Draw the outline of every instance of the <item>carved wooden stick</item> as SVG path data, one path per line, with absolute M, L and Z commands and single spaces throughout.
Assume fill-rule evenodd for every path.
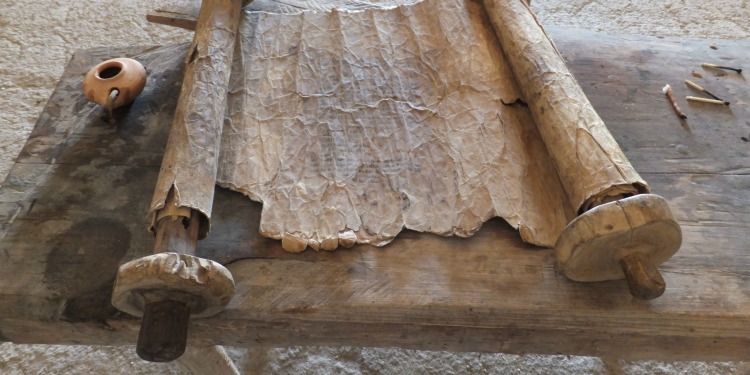
M 667 96 L 668 100 L 674 111 L 681 119 L 686 120 L 687 118 L 686 114 L 682 110 L 679 106 L 673 93 L 673 91 L 670 85 L 666 84 L 662 89 L 663 93 Z
M 156 238 L 155 254 L 123 264 L 118 271 L 112 302 L 118 309 L 143 318 L 136 351 L 145 360 L 163 362 L 177 359 L 185 350 L 189 318 L 210 316 L 222 311 L 235 291 L 231 273 L 218 263 L 194 256 L 197 241 L 207 234 L 215 184 L 219 142 L 226 105 L 226 96 L 236 36 L 243 0 L 203 0 L 192 46 L 188 54 L 184 80 L 152 205 Z

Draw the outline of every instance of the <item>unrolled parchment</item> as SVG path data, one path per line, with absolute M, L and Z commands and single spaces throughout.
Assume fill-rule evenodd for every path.
M 229 96 L 229 111 L 223 134 L 218 182 L 264 203 L 260 227 L 264 235 L 281 240 L 286 250 L 331 249 L 356 243 L 387 244 L 404 228 L 444 235 L 470 236 L 487 220 L 498 215 L 520 230 L 523 240 L 551 247 L 563 227 L 575 215 L 529 111 L 522 104 L 510 105 L 522 96 L 482 5 L 473 1 L 430 1 L 409 6 L 359 11 L 305 12 L 285 15 L 256 12 L 247 13 L 240 27 L 242 59 L 236 59 Z

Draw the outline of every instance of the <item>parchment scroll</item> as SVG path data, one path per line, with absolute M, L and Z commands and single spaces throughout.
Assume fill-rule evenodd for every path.
M 523 0 L 477 2 L 466 0 L 426 0 L 416 4 L 380 9 L 291 13 L 246 12 L 242 21 L 228 98 L 228 108 L 221 143 L 218 183 L 264 203 L 260 227 L 263 235 L 280 240 L 287 251 L 302 251 L 307 247 L 329 250 L 358 243 L 386 245 L 404 228 L 444 235 L 470 236 L 487 220 L 498 215 L 518 229 L 524 241 L 551 247 L 564 227 L 590 199 L 616 191 L 628 194 L 648 189 L 619 149 Z
M 168 211 L 183 212 L 182 216 L 191 218 L 190 209 L 200 212 L 199 239 L 205 238 L 210 228 L 210 222 L 219 158 L 222 124 L 227 105 L 224 95 L 215 95 L 216 91 L 225 92 L 230 76 L 237 29 L 240 18 L 238 0 L 206 0 L 197 22 L 199 26 L 186 58 L 185 76 L 189 78 L 184 80 L 156 186 L 150 207 L 153 231 L 159 218 L 159 210 L 164 208 L 169 196 L 173 194 L 176 207 L 166 207 Z
M 648 192 L 647 186 L 630 164 L 583 92 L 577 81 L 566 65 L 550 39 L 536 19 L 526 2 L 515 0 L 485 0 L 485 5 L 502 46 L 517 77 L 523 82 L 521 89 L 530 107 L 531 112 L 554 163 L 572 206 L 580 211 L 593 205 L 594 201 L 606 200 L 606 196 L 631 195 Z

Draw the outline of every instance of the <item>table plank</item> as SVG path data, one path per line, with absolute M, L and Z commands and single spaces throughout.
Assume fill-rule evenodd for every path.
M 623 281 L 584 284 L 569 281 L 555 271 L 553 251 L 522 244 L 517 233 L 500 219 L 491 220 L 471 239 L 446 238 L 407 231 L 385 249 L 365 246 L 328 253 L 286 254 L 278 242 L 257 235 L 260 205 L 223 189 L 217 189 L 213 232 L 199 244 L 199 255 L 228 263 L 237 283 L 237 294 L 223 314 L 191 323 L 192 344 L 265 345 L 351 345 L 519 353 L 525 352 L 594 355 L 634 359 L 703 360 L 746 360 L 750 354 L 750 208 L 749 143 L 741 139 L 750 136 L 750 90 L 743 76 L 700 69 L 700 61 L 737 64 L 750 58 L 750 42 L 680 40 L 605 35 L 566 29 L 551 29 L 550 33 L 593 103 L 632 162 L 657 193 L 667 198 L 685 234 L 681 251 L 661 268 L 668 286 L 664 297 L 648 302 L 631 298 Z M 32 343 L 133 345 L 139 321 L 114 310 L 108 302 L 117 264 L 148 254 L 153 247 L 146 215 L 177 93 L 183 45 L 163 49 L 91 50 L 76 54 L 0 192 L 0 249 L 0 340 Z M 149 70 L 151 83 L 131 109 L 119 111 L 116 128 L 102 119 L 103 111 L 85 102 L 78 90 L 85 69 L 107 56 L 138 54 Z M 689 78 L 733 103 L 729 108 L 684 102 L 684 96 L 692 93 L 680 82 Z M 674 115 L 660 88 L 669 81 L 689 119 L 684 124 Z M 705 78 L 691 77 L 694 70 Z

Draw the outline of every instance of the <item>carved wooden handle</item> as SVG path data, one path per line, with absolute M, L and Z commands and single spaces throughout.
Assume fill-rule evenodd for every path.
M 146 361 L 161 362 L 167 362 L 179 358 L 184 352 L 186 347 L 190 308 L 185 301 L 166 299 L 158 299 L 145 304 L 136 350 L 137 355 Z M 196 211 L 182 208 L 174 209 L 174 196 L 170 192 L 166 208 L 157 213 L 157 217 L 161 216 L 162 212 L 173 213 L 179 213 L 184 210 L 190 217 L 178 215 L 166 215 L 157 222 L 155 252 L 173 252 L 183 254 L 194 255 L 198 239 L 200 214 Z
M 168 362 L 178 358 L 184 353 L 186 348 L 188 327 L 190 312 L 188 305 L 180 301 L 165 300 L 156 302 L 147 303 L 145 307 L 136 348 L 137 355 L 144 360 L 155 362 Z
M 666 284 L 658 270 L 646 255 L 640 252 L 636 252 L 627 255 L 620 260 L 620 265 L 625 277 L 631 295 L 639 299 L 646 300 L 654 299 L 659 297 L 665 292 Z

